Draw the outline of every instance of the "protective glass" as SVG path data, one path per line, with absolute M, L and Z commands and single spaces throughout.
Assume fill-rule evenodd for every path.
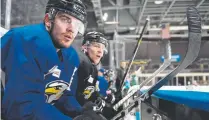
M 94 47 L 102 49 L 104 52 L 105 55 L 107 53 L 107 49 L 103 43 L 93 42 L 91 42 L 90 45 Z
M 57 18 L 58 16 L 59 18 L 66 26 L 71 27 L 73 28 L 74 32 L 74 36 L 78 36 L 76 35 L 79 34 L 83 35 L 85 31 L 85 25 L 82 23 L 84 22 L 82 22 L 76 18 L 70 15 L 63 12 L 58 12 L 57 14 Z

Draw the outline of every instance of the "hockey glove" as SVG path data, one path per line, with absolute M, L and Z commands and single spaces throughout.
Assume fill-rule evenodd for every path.
M 83 110 L 82 114 L 74 118 L 73 120 L 108 120 L 100 114 L 100 111 L 95 111 L 95 107 L 97 107 L 97 105 L 96 104 L 91 102 L 87 102 L 85 105 L 84 103 Z
M 104 101 L 101 97 L 98 97 L 96 101 L 95 100 L 95 104 L 98 106 L 93 108 L 94 111 L 98 111 L 102 112 L 103 109 L 106 105 L 105 99 Z
M 115 95 L 113 94 L 107 94 L 106 98 L 105 96 L 105 101 L 108 103 L 113 104 L 115 101 Z

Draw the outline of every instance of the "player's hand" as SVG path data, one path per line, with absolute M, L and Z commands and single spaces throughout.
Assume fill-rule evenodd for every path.
M 98 99 L 94 102 L 94 103 L 90 101 L 84 104 L 83 108 L 83 112 L 88 111 L 93 111 L 97 113 L 101 113 L 103 109 L 105 106 L 105 101 L 100 98 Z
M 115 95 L 113 94 L 107 94 L 106 98 L 105 96 L 105 101 L 108 103 L 113 104 L 114 103 L 116 99 L 115 100 Z
M 75 117 L 73 120 L 107 120 L 104 116 L 99 113 L 96 112 L 92 110 L 87 110 L 83 111 L 84 112 L 80 115 Z
M 101 97 L 98 97 L 96 101 L 95 100 L 95 105 L 96 103 L 97 107 L 94 107 L 94 111 L 98 111 L 102 112 L 103 109 L 106 105 L 105 99 L 104 101 Z

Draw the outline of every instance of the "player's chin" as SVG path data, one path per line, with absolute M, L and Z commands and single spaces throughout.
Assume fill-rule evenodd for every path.
M 71 46 L 72 42 L 66 42 L 62 44 L 62 47 L 65 48 L 69 48 Z
M 100 59 L 95 59 L 94 62 L 96 64 L 98 64 L 100 61 Z

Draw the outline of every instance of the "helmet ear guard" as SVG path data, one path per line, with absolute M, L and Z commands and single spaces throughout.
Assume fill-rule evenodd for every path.
M 83 44 L 85 45 L 82 45 L 82 50 L 85 54 L 87 51 L 87 44 Z
M 47 13 L 49 17 L 49 19 L 53 21 L 57 13 L 57 10 L 53 8 L 50 8 L 48 13 Z

